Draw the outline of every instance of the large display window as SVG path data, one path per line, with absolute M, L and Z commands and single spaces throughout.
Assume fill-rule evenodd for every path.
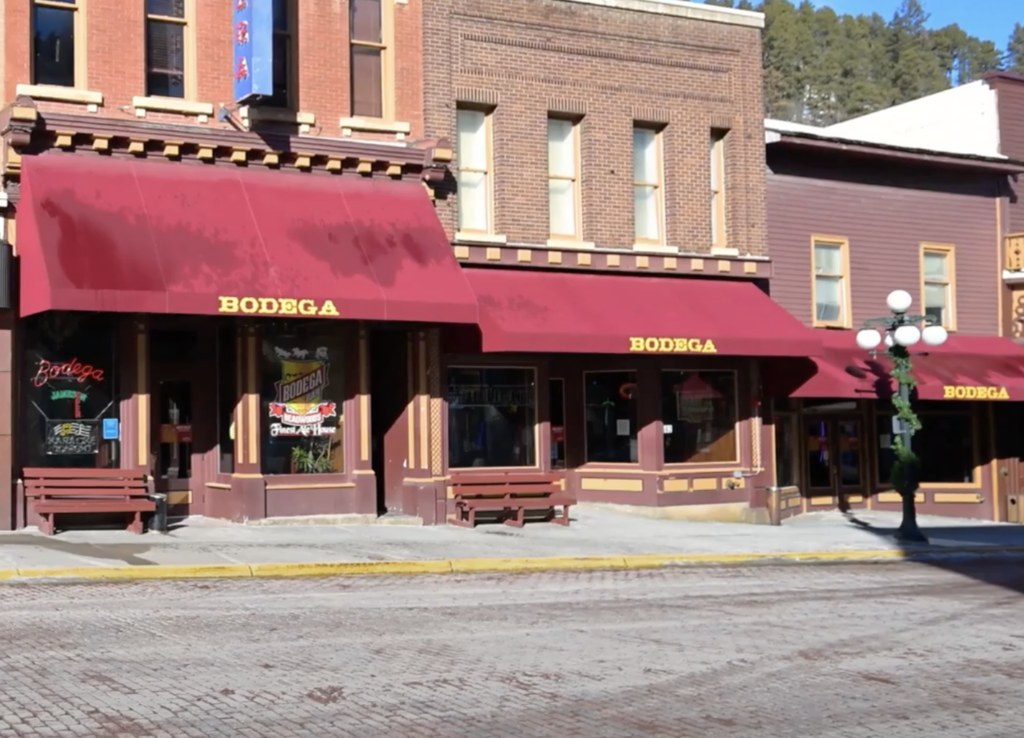
M 918 411 L 922 426 L 912 437 L 912 449 L 920 461 L 919 468 L 921 485 L 972 485 L 977 483 L 977 460 L 974 417 L 969 408 L 963 410 L 945 411 L 923 410 Z M 892 467 L 894 462 L 892 414 L 886 413 L 877 415 L 878 473 L 878 483 L 884 486 L 890 485 Z
M 536 372 L 529 368 L 503 368 L 451 367 L 448 371 L 448 413 L 449 419 L 448 448 L 449 468 L 477 467 L 532 467 L 537 465 L 536 444 L 537 401 Z
M 115 468 L 119 467 L 120 411 L 117 381 L 116 322 L 111 315 L 49 312 L 26 318 L 24 324 L 22 385 L 18 393 L 22 399 L 22 432 L 19 441 L 23 465 L 27 467 L 71 468 Z
M 585 395 L 585 437 L 587 462 L 620 463 L 638 463 L 638 448 L 637 373 L 633 371 L 596 371 L 584 373 Z
M 290 326 L 265 333 L 261 346 L 261 471 L 266 475 L 340 473 L 344 471 L 343 424 L 344 377 L 342 356 L 343 336 L 319 326 Z
M 690 371 L 668 370 L 661 373 L 661 396 L 664 449 L 664 463 L 669 464 L 707 463 L 735 463 L 739 461 L 736 427 L 738 421 L 737 408 L 737 380 L 735 371 Z

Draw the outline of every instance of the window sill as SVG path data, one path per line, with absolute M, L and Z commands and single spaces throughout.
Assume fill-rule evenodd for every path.
M 40 85 L 18 84 L 16 88 L 16 95 L 22 95 L 36 99 L 47 100 L 98 106 L 103 104 L 103 93 L 77 88 L 54 85 Z
M 345 135 L 346 130 L 349 134 L 354 131 L 365 132 L 393 133 L 407 135 L 411 132 L 411 127 L 410 123 L 389 121 L 381 119 L 375 119 L 355 117 L 344 117 L 339 120 L 339 125 Z
M 632 248 L 634 252 L 657 254 L 669 254 L 676 255 L 681 252 L 677 247 L 660 244 L 646 243 L 635 243 Z
M 503 245 L 507 243 L 507 236 L 504 235 L 492 234 L 456 232 L 453 240 L 457 243 L 474 244 Z
M 571 239 L 567 239 L 551 238 L 546 243 L 547 247 L 552 249 L 567 250 L 592 250 L 596 247 L 594 242 L 588 242 Z
M 215 110 L 213 104 L 186 100 L 177 98 L 138 96 L 132 98 L 132 106 L 138 111 L 168 112 L 199 116 L 211 116 Z
M 711 256 L 716 256 L 739 257 L 739 252 L 738 248 L 718 247 L 712 246 L 710 252 Z
M 308 127 L 315 125 L 315 117 L 313 113 L 291 110 L 284 108 L 244 106 L 239 109 L 239 116 L 245 121 L 260 121 L 289 123 L 305 127 L 303 132 L 308 132 Z

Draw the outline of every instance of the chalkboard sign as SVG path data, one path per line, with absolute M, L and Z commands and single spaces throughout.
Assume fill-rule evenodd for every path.
M 84 420 L 46 420 L 45 454 L 50 455 L 66 456 L 71 455 L 96 455 L 99 450 L 99 426 L 96 421 Z

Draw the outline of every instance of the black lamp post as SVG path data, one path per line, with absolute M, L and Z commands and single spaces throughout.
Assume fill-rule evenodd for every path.
M 912 437 L 922 424 L 910 405 L 910 394 L 916 382 L 911 373 L 912 368 L 909 349 L 920 341 L 929 346 L 939 346 L 949 337 L 946 331 L 933 316 L 907 314 L 913 298 L 904 290 L 895 290 L 887 296 L 887 305 L 892 314 L 885 317 L 868 319 L 856 336 L 857 346 L 874 354 L 878 353 L 877 348 L 884 341 L 887 348 L 886 352 L 892 363 L 890 375 L 897 385 L 897 393 L 892 400 L 895 411 L 893 422 L 893 446 L 895 458 L 890 481 L 902 500 L 902 522 L 895 536 L 898 541 L 913 543 L 929 543 L 917 524 L 915 495 L 919 486 L 918 459 L 912 450 Z

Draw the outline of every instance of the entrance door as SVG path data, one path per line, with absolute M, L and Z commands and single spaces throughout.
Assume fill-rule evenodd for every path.
M 197 369 L 198 334 L 191 330 L 175 330 L 155 329 L 150 331 L 151 440 L 155 491 L 169 493 L 169 504 L 176 505 L 189 502 L 194 466 L 194 418 Z
M 408 459 L 409 436 L 408 427 L 402 421 L 410 400 L 407 333 L 401 330 L 374 329 L 370 336 L 371 424 L 372 467 L 376 477 L 378 514 L 393 512 L 416 514 L 415 498 L 404 499 L 404 477 L 429 476 L 426 472 L 411 473 L 412 460 Z
M 836 418 L 816 417 L 805 419 L 806 436 L 807 480 L 810 496 L 810 509 L 838 506 L 841 510 L 864 506 L 865 497 L 863 425 L 860 418 Z

